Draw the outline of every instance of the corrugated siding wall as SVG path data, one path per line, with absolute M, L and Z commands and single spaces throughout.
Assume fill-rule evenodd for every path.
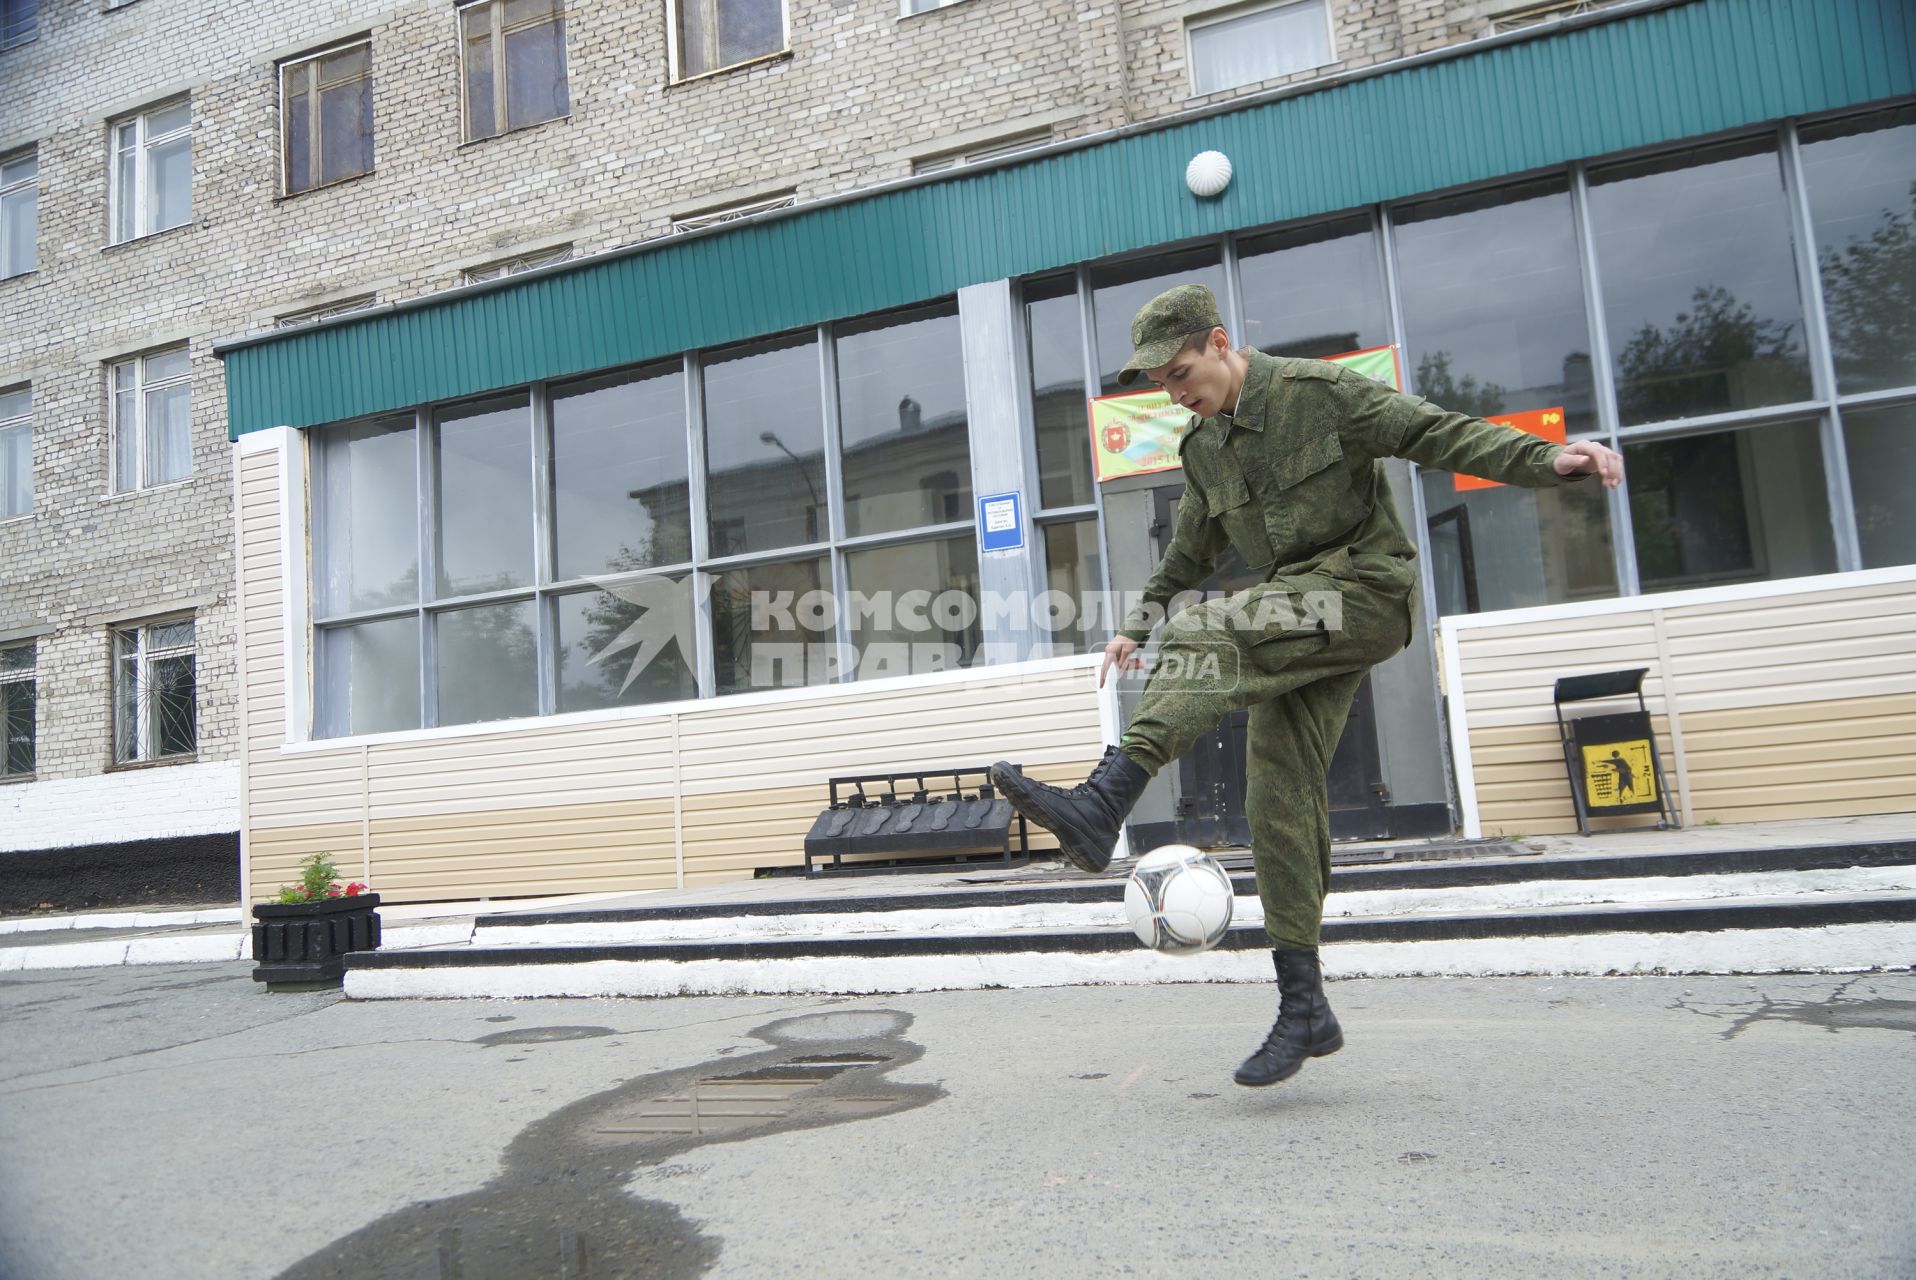
M 996 167 L 989 167 L 584 261 L 557 272 L 222 349 L 231 435 L 278 425 L 306 426 L 641 360 L 903 305 L 978 284 L 1197 237 L 1353 208 L 1577 160 L 1916 92 L 1916 24 L 1909 0 L 1694 0 L 1409 66 Z M 1222 197 L 1198 201 L 1180 181 L 1190 156 L 1217 147 L 1233 157 L 1238 175 Z
M 1102 752 L 1097 696 L 1085 664 L 1039 672 L 1024 670 L 904 689 L 847 685 L 774 702 L 713 702 L 676 713 L 568 724 L 529 722 L 430 740 L 286 747 L 279 453 L 265 450 L 239 455 L 241 587 L 245 654 L 245 845 L 249 895 L 258 900 L 295 877 L 301 858 L 328 851 L 345 874 L 366 880 L 389 902 L 434 901 L 670 888 L 696 884 L 750 877 L 756 868 L 801 865 L 803 835 L 825 803 L 829 776 L 939 765 L 978 765 L 1006 755 L 1047 781 L 1080 778 Z M 1055 848 L 1055 840 L 1034 829 L 1034 848 Z
M 1449 674 L 1453 690 L 1461 686 L 1480 822 L 1486 834 L 1573 832 L 1577 828 L 1552 705 L 1552 684 L 1560 676 L 1640 666 L 1651 668 L 1644 687 L 1670 784 L 1690 821 L 1743 822 L 1916 810 L 1916 569 L 1807 580 L 1803 591 L 1738 599 L 1736 590 L 1691 593 L 1670 606 L 1646 596 L 1642 608 L 1592 615 L 1575 611 L 1500 624 L 1493 615 L 1444 622 L 1455 635 L 1458 672 Z M 1647 820 L 1638 816 L 1599 825 L 1636 826 Z M 1622 704 L 1592 704 L 1590 710 L 1622 709 Z

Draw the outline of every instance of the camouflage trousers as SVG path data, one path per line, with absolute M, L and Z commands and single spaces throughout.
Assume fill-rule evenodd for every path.
M 1353 570 L 1278 578 L 1219 601 L 1207 602 L 1173 614 L 1162 630 L 1146 691 L 1119 745 L 1152 774 L 1184 755 L 1229 712 L 1248 708 L 1246 806 L 1259 893 L 1272 946 L 1283 949 L 1317 947 L 1331 864 L 1328 770 L 1356 692 L 1369 668 L 1404 648 L 1410 636 L 1410 592 L 1402 574 L 1361 575 Z

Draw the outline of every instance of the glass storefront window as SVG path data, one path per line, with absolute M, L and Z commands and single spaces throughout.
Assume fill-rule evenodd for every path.
M 322 615 L 352 613 L 419 601 L 416 438 L 410 418 L 329 428 L 317 434 L 318 499 L 315 578 L 316 605 Z
M 976 659 L 982 638 L 976 540 L 971 536 L 932 540 L 855 551 L 847 554 L 849 635 L 855 650 L 856 678 L 865 679 L 933 672 L 968 666 Z
M 1097 607 L 1104 589 L 1102 555 L 1098 522 L 1094 519 L 1049 525 L 1042 529 L 1045 559 L 1045 590 L 1065 595 L 1072 603 L 1076 619 L 1070 627 L 1057 629 L 1048 635 L 1053 656 L 1099 651 L 1110 640 L 1110 612 Z
M 437 669 L 438 725 L 449 725 L 530 716 L 537 713 L 536 634 L 534 604 L 528 600 L 452 610 L 434 616 Z
M 1812 392 L 1785 194 L 1774 140 L 1765 138 L 1594 170 L 1590 178 L 1590 211 L 1622 425 L 1650 423 L 1805 400 Z
M 1389 318 L 1378 251 L 1367 216 L 1283 231 L 1243 241 L 1238 256 L 1246 330 L 1241 342 L 1273 355 L 1315 359 L 1383 345 L 1389 341 Z
M 555 389 L 551 398 L 555 580 L 562 581 L 684 563 L 691 559 L 684 374 L 676 366 L 590 381 Z
M 533 478 L 529 399 L 522 395 L 442 412 L 436 420 L 434 460 L 439 560 L 436 588 L 438 598 L 470 595 L 528 585 L 532 580 Z
M 1090 276 L 1102 394 L 1150 389 L 1149 382 L 1135 383 L 1129 388 L 1119 386 L 1116 375 L 1133 353 L 1129 328 L 1136 312 L 1153 297 L 1176 285 L 1196 283 L 1211 288 L 1221 310 L 1225 304 L 1224 275 L 1217 247 L 1205 246 L 1093 269 Z
M 1617 588 L 1608 508 L 1601 485 L 1591 479 L 1548 490 L 1505 486 L 1459 490 L 1451 473 L 1426 470 L 1421 473 L 1439 615 L 1527 607 L 1611 596 Z
M 827 561 L 819 557 L 799 561 L 751 566 L 714 575 L 711 599 L 716 691 L 722 694 L 780 687 L 832 682 L 837 670 L 837 622 Z
M 828 537 L 820 360 L 815 334 L 807 333 L 715 353 L 705 361 L 704 378 L 708 524 L 711 555 L 718 557 L 822 541 Z
M 1916 105 L 1887 112 L 1806 127 L 1801 132 L 1803 169 L 1813 224 L 1839 391 L 1847 394 L 1916 385 Z
M 840 327 L 835 342 L 846 535 L 857 536 L 971 519 L 970 441 L 967 425 L 962 341 L 956 306 L 948 304 Z
M 319 714 L 316 732 L 322 737 L 412 729 L 420 726 L 419 635 L 417 616 L 411 616 L 323 630 L 318 633 L 316 672 Z
M 1424 203 L 1399 210 L 1394 217 L 1407 351 L 1416 364 L 1407 373 L 1413 391 L 1445 409 L 1484 416 L 1563 406 L 1567 431 L 1573 435 L 1596 430 L 1588 331 L 1572 210 L 1566 181 L 1554 180 Z
M 1067 275 L 1025 283 L 1023 291 L 1036 445 L 1040 478 L 1040 502 L 1046 508 L 1086 505 L 1095 502 L 1084 388 L 1083 340 L 1075 276 Z
M 1713 586 L 1834 572 L 1836 563 L 1817 423 L 1801 422 L 1625 444 L 1624 454 L 1640 583 L 1645 591 Z
M 1916 563 L 1916 511 L 1912 511 L 1909 495 L 1910 479 L 1916 476 L 1916 403 L 1861 410 L 1844 410 L 1843 423 L 1848 466 L 1863 568 L 1873 568 Z
M 590 590 L 557 597 L 557 710 L 563 712 L 695 698 L 698 692 L 693 663 L 694 600 L 689 579 L 650 576 L 612 584 L 613 590 Z

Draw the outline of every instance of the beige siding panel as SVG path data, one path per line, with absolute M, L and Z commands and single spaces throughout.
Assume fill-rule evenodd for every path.
M 300 861 L 317 852 L 333 856 L 345 879 L 360 879 L 360 826 L 356 820 L 348 824 L 336 823 L 274 829 L 250 828 L 247 841 L 250 888 L 254 901 L 267 901 L 277 897 L 278 886 L 299 880 Z
M 1766 596 L 1659 604 L 1650 596 L 1641 610 L 1597 616 L 1564 616 L 1458 630 L 1455 649 L 1478 816 L 1484 829 L 1567 830 L 1574 826 L 1568 781 L 1563 771 L 1551 696 L 1556 677 L 1587 671 L 1648 666 L 1645 695 L 1654 716 L 1680 712 L 1690 813 L 1697 819 L 1744 820 L 1916 809 L 1916 701 L 1916 583 L 1897 581 L 1830 586 Z M 1658 719 L 1659 743 L 1672 790 L 1683 790 L 1667 724 Z M 1620 701 L 1588 704 L 1584 714 L 1629 707 Z M 1658 622 L 1667 645 L 1667 662 L 1658 659 Z
M 675 882 L 673 717 L 664 716 L 502 729 L 452 737 L 264 753 L 252 787 L 255 829 L 294 832 L 362 811 L 361 750 L 371 797 L 371 882 L 395 902 L 643 889 Z M 678 712 L 681 834 L 687 883 L 750 877 L 758 868 L 801 865 L 804 834 L 827 802 L 829 777 L 913 767 L 980 766 L 1002 756 L 1031 763 L 1032 776 L 1065 783 L 1080 780 L 1093 762 L 1100 736 L 1097 695 L 1082 670 L 1051 676 L 946 683 L 916 688 L 848 689 L 831 696 L 741 707 L 712 704 Z M 254 706 L 279 708 L 280 690 L 255 683 Z M 1054 850 L 1056 840 L 1034 829 L 1033 850 Z

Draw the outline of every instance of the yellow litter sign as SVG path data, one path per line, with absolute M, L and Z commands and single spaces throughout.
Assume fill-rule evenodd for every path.
M 1654 803 L 1659 800 L 1651 743 L 1648 738 L 1581 746 L 1587 807 L 1593 811 L 1608 807 Z

